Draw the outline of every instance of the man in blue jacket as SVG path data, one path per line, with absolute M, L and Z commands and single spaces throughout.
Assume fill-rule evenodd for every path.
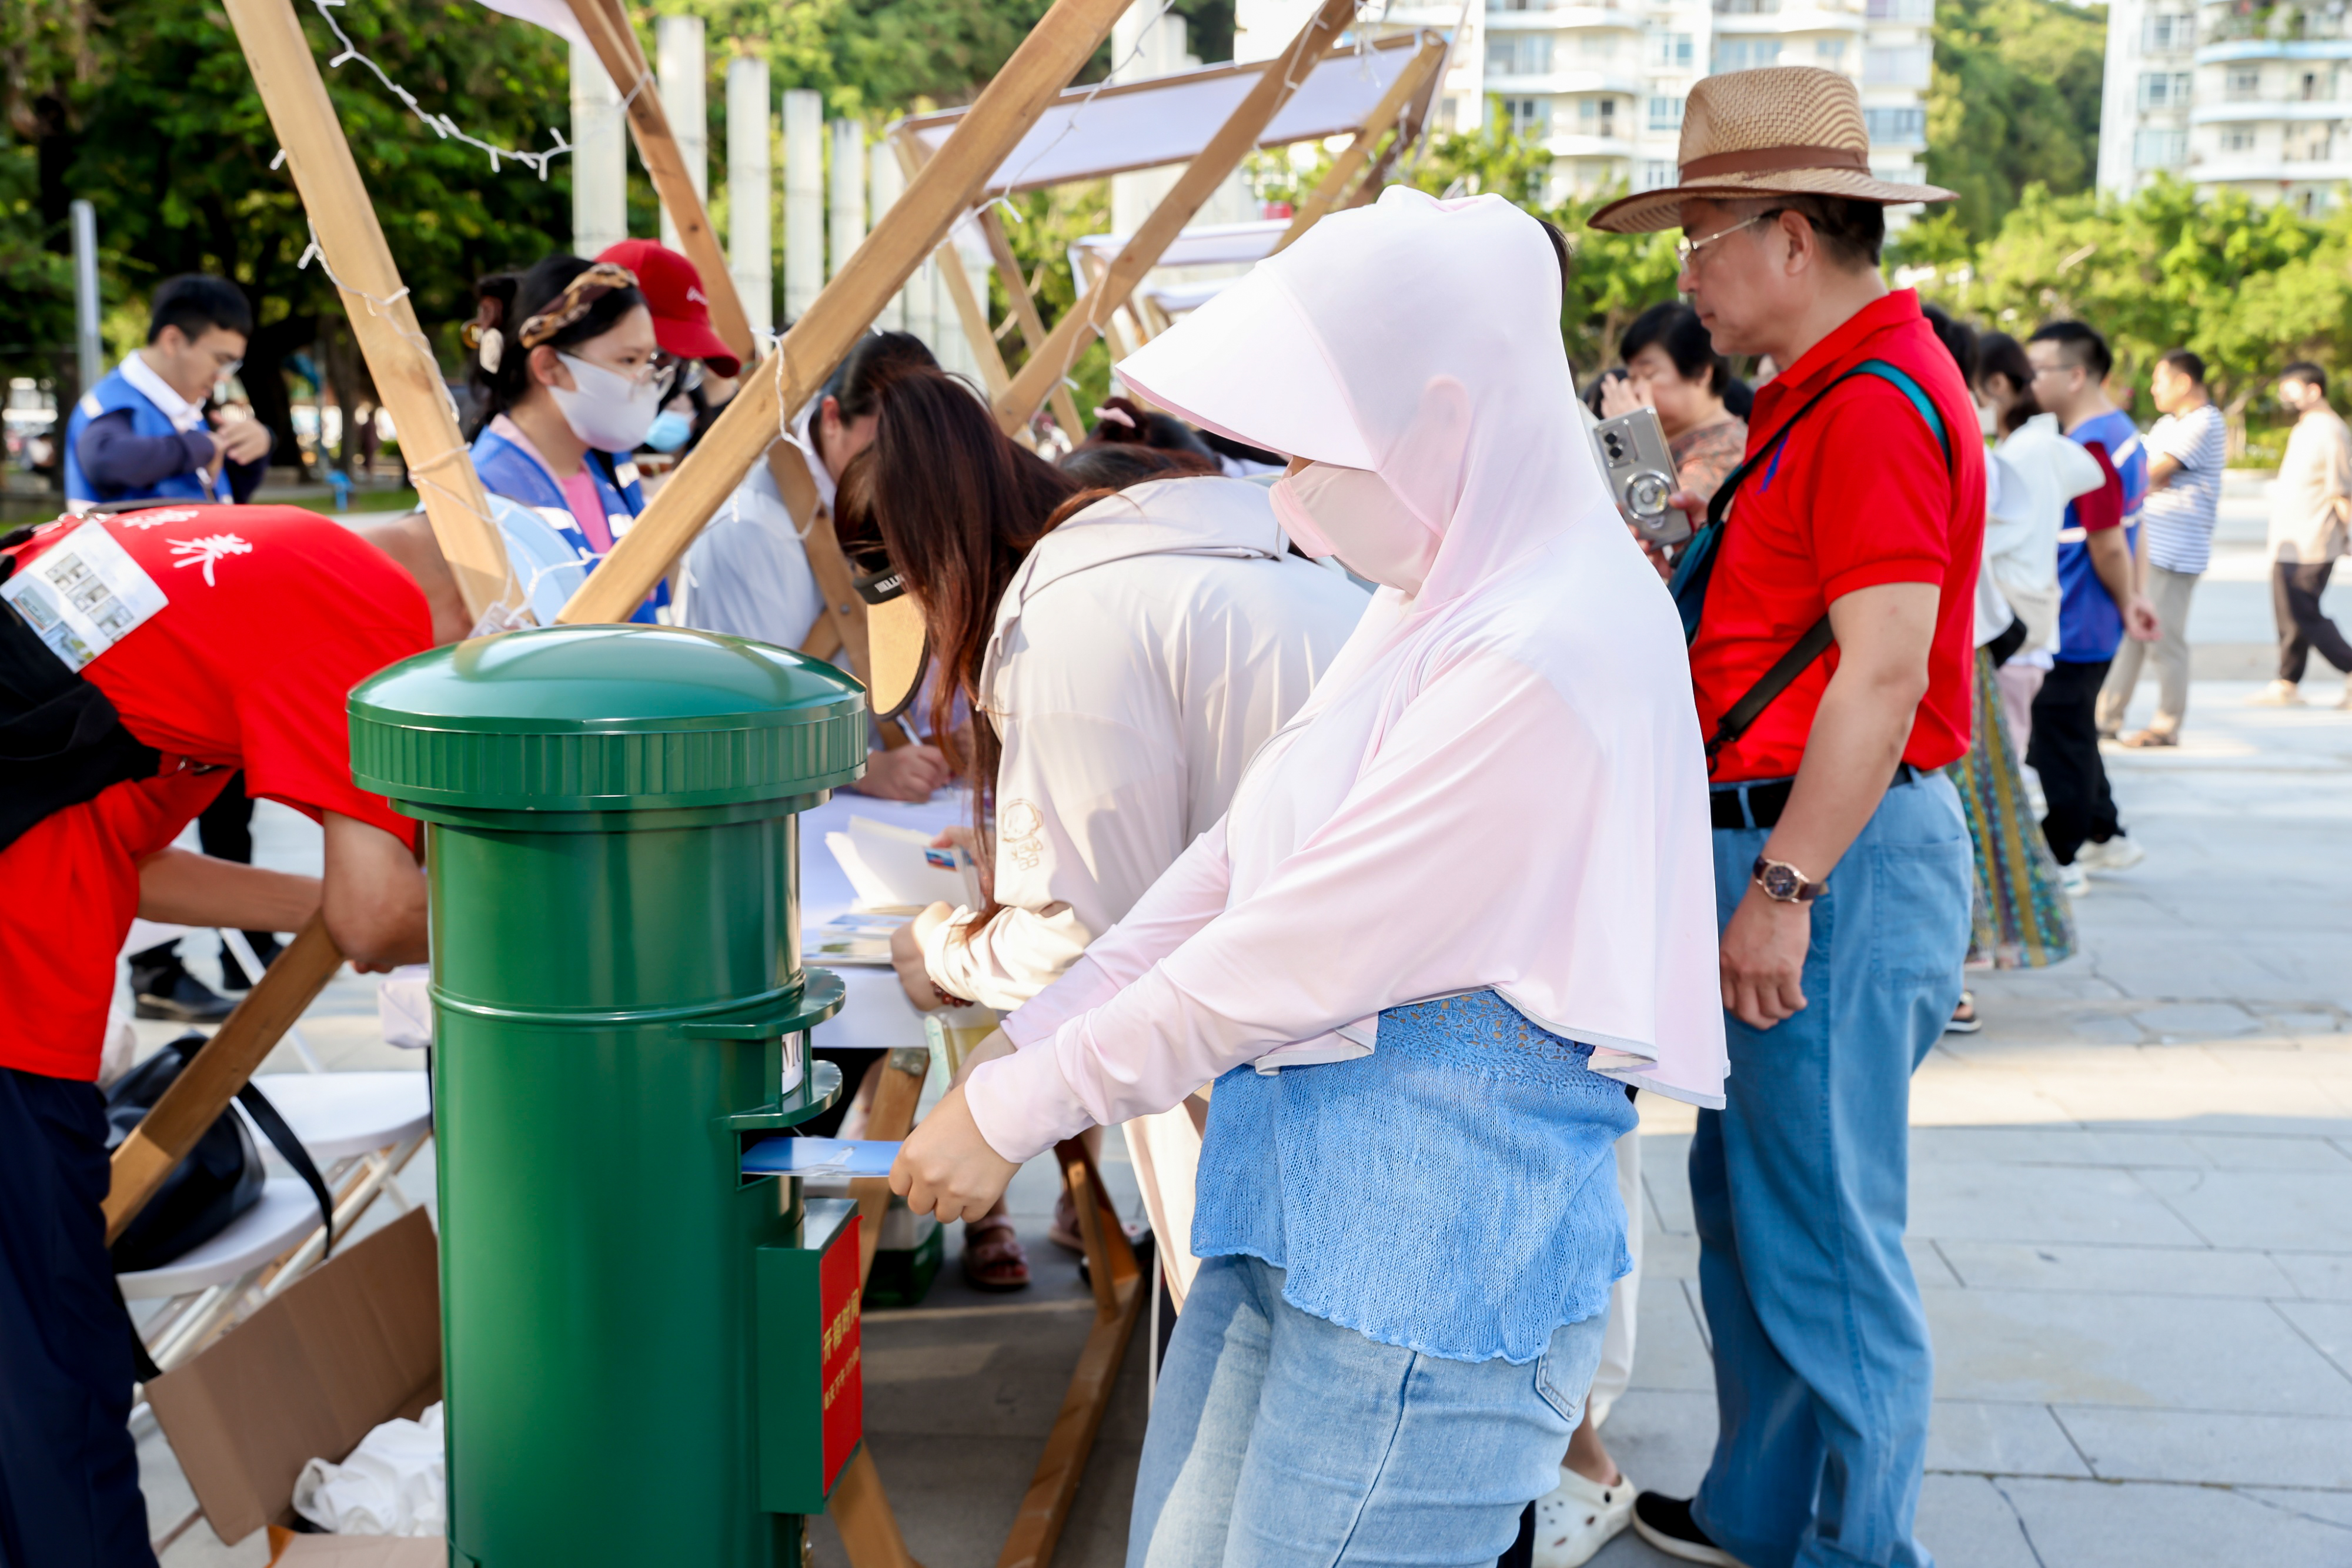
M 253 325 L 252 310 L 241 290 L 227 278 L 187 274 L 166 281 L 153 296 L 148 340 L 80 398 L 69 416 L 64 452 L 67 497 L 71 505 L 161 500 L 247 502 L 261 481 L 273 445 L 270 432 L 240 408 L 207 414 L 204 406 L 217 385 L 238 370 Z M 138 1017 L 217 1023 L 235 1005 L 186 972 L 175 939 L 131 956 L 131 985 Z M 205 852 L 243 862 L 250 860 L 252 805 L 238 774 L 203 816 L 200 831 Z M 247 933 L 264 964 L 274 957 L 278 944 L 269 932 Z M 251 979 L 226 951 L 223 965 L 232 982 Z
M 165 281 L 154 297 L 147 343 L 82 396 L 68 419 L 64 455 L 68 500 L 79 504 L 158 499 L 244 503 L 258 485 L 272 449 L 269 429 L 240 410 L 221 410 L 208 416 L 203 406 L 216 386 L 239 368 L 254 322 L 250 306 L 236 284 L 215 276 L 187 275 Z

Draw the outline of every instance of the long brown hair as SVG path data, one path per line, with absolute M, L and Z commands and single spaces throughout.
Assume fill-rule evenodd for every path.
M 1065 514 L 1064 506 L 1082 486 L 1004 436 L 988 409 L 964 384 L 935 371 L 911 370 L 893 381 L 880 400 L 874 442 L 845 471 L 835 514 L 845 550 L 878 539 L 922 609 L 936 667 L 929 714 L 933 737 L 972 787 L 976 831 L 984 825 L 1003 747 L 978 685 L 998 604 L 1023 557 Z M 960 695 L 971 712 L 971 745 L 966 748 L 954 736 L 954 706 Z

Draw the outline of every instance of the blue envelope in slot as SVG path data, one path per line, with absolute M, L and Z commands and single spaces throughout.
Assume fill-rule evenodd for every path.
M 745 1176 L 779 1176 L 807 1178 L 886 1177 L 901 1146 L 900 1142 L 780 1136 L 764 1139 L 744 1150 L 740 1167 Z

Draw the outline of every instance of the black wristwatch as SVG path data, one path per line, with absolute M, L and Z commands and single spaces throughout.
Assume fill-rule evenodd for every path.
M 1752 882 L 1771 899 L 1782 903 L 1807 903 L 1818 898 L 1825 890 L 1825 883 L 1811 881 L 1796 867 L 1787 862 L 1769 860 L 1760 855 L 1755 861 L 1751 873 Z

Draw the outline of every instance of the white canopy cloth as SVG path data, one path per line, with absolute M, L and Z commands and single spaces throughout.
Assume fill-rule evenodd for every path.
M 1154 265 L 1166 267 L 1256 263 L 1268 256 L 1293 221 L 1287 217 L 1224 225 L 1204 225 L 1185 229 L 1163 250 Z M 1091 235 L 1075 240 L 1072 249 L 1108 264 L 1126 247 L 1132 236 L 1126 235 Z
M 1049 106 L 983 187 L 980 199 L 1189 161 L 1200 153 L 1273 61 L 1223 64 L 1109 88 L 1073 87 Z M 1257 141 L 1261 148 L 1357 132 L 1414 55 L 1422 36 L 1409 31 L 1359 47 L 1347 44 L 1318 63 Z M 902 120 L 895 132 L 915 137 L 927 155 L 941 147 L 965 110 L 954 109 Z M 1407 117 L 1418 122 L 1421 105 L 1410 107 Z
M 1254 445 L 1375 472 L 1443 541 L 1417 595 L 1383 589 L 1300 716 L 1255 758 L 1222 827 L 1206 833 L 1069 974 L 1007 1021 L 1020 1051 L 976 1069 L 965 1092 L 979 1129 L 1001 1155 L 1019 1161 L 1080 1126 L 1159 1110 L 1233 1067 L 1337 1060 L 1377 1047 L 1376 1015 L 1391 1007 L 1490 988 L 1547 1030 L 1593 1046 L 1593 1069 L 1699 1104 L 1720 1105 L 1726 1067 L 1705 768 L 1679 621 L 1662 584 L 1617 517 L 1581 430 L 1558 321 L 1561 279 L 1552 246 L 1535 222 L 1496 196 L 1447 202 L 1393 187 L 1372 207 L 1335 214 L 1118 368 L 1148 400 Z

